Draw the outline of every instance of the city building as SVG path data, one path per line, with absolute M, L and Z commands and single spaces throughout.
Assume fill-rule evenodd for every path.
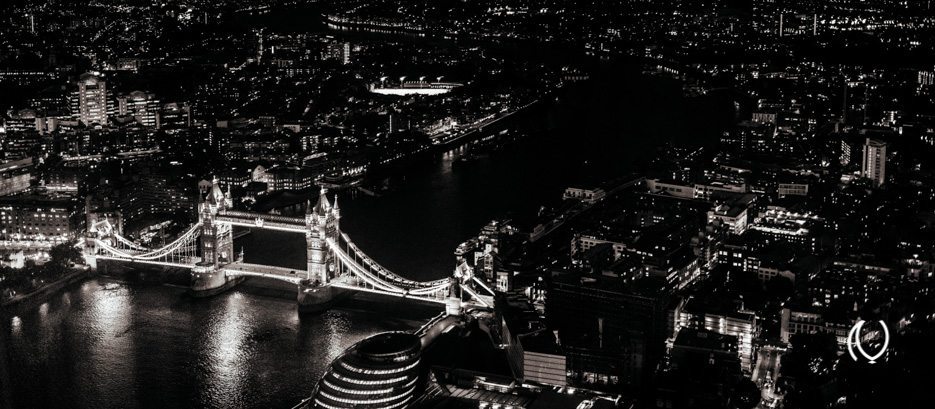
M 837 259 L 824 268 L 810 280 L 808 288 L 809 305 L 817 307 L 826 307 L 840 311 L 845 310 L 849 311 L 874 302 L 885 301 L 898 296 L 897 284 L 902 279 L 902 275 L 892 266 L 847 259 Z
M 79 186 L 83 181 L 84 173 L 80 167 L 61 165 L 45 171 L 41 180 L 39 188 L 46 191 L 73 194 L 78 194 Z
M 694 186 L 688 185 L 673 181 L 665 181 L 657 179 L 647 179 L 646 181 L 648 190 L 654 193 L 662 193 L 682 198 L 691 199 L 696 197 L 695 189 Z
M 567 388 L 557 388 L 530 382 L 519 383 L 511 377 L 454 368 L 436 366 L 431 369 L 426 393 L 413 403 L 409 408 L 416 409 L 444 408 L 523 409 L 633 409 L 635 404 L 633 399 L 627 399 L 619 395 L 605 394 L 585 389 Z
M 62 243 L 71 239 L 78 233 L 83 217 L 80 204 L 72 196 L 26 194 L 22 195 L 0 197 L 0 241 L 5 241 L 32 244 L 39 247 Z
M 814 254 L 818 252 L 822 243 L 820 239 L 823 231 L 823 220 L 815 214 L 805 212 L 801 213 L 790 211 L 780 206 L 768 206 L 765 210 L 760 212 L 749 227 L 751 231 L 751 237 L 764 247 L 776 242 L 782 242 Z
M 37 111 L 30 109 L 21 109 L 16 111 L 11 110 L 7 112 L 6 118 L 4 118 L 4 125 L 5 131 L 11 133 L 20 132 L 37 131 Z
M 188 191 L 184 185 L 180 185 L 178 179 L 166 174 L 151 170 L 143 170 L 124 181 L 120 194 L 120 208 L 127 222 L 131 223 L 156 215 L 184 214 L 193 212 L 195 202 L 193 193 Z
M 719 224 L 725 227 L 733 234 L 743 234 L 747 228 L 748 220 L 747 207 L 726 203 L 717 205 L 707 212 L 708 224 Z
M 879 140 L 867 138 L 863 148 L 863 155 L 861 165 L 861 175 L 866 178 L 870 179 L 874 187 L 878 187 L 886 182 L 886 157 L 887 147 L 885 143 Z
M 33 161 L 32 157 L 23 159 L 0 163 L 0 196 L 5 196 L 20 193 L 30 188 L 32 177 Z
M 787 196 L 808 196 L 809 183 L 779 183 L 777 187 L 777 194 L 780 199 Z
M 586 253 L 597 245 L 606 244 L 610 244 L 612 247 L 614 255 L 614 259 L 618 259 L 623 255 L 627 248 L 627 245 L 621 240 L 612 240 L 605 238 L 601 238 L 594 234 L 580 234 L 573 237 L 570 248 L 573 256 L 577 253 Z
M 81 75 L 77 84 L 78 88 L 77 94 L 78 110 L 78 117 L 81 123 L 88 125 L 106 125 L 111 108 L 110 102 L 108 96 L 107 82 L 95 73 L 86 73 Z
M 795 303 L 791 303 L 782 309 L 780 332 L 781 340 L 786 343 L 790 342 L 792 336 L 798 334 L 833 334 L 839 346 L 839 350 L 843 351 L 846 347 L 848 332 L 856 321 L 842 317 L 836 320 L 829 317 L 828 309 L 800 306 Z
M 162 105 L 156 117 L 157 120 L 156 127 L 162 129 L 183 128 L 192 126 L 191 113 L 191 106 L 187 103 L 166 103 Z
M 564 192 L 563 199 L 575 200 L 590 204 L 596 203 L 605 197 L 606 193 L 602 188 L 584 188 L 568 187 Z
M 129 94 L 117 97 L 118 107 L 118 115 L 132 117 L 138 123 L 147 127 L 157 127 L 159 122 L 158 120 L 160 103 L 154 94 L 140 91 L 134 91 Z
M 551 328 L 557 329 L 558 341 L 566 358 L 569 385 L 612 391 L 636 388 L 648 381 L 656 362 L 661 358 L 663 341 L 672 330 L 672 321 L 667 317 L 669 298 L 664 290 L 665 284 L 659 279 L 645 279 L 630 283 L 618 278 L 601 276 L 583 277 L 572 274 L 561 274 L 553 277 L 546 299 L 546 316 Z
M 685 328 L 679 329 L 670 352 L 674 367 L 691 360 L 699 359 L 711 366 L 735 364 L 739 366 L 738 341 L 736 336 L 724 335 L 717 332 L 705 329 Z
M 396 86 L 388 86 L 383 83 L 370 85 L 369 90 L 373 93 L 385 95 L 399 96 L 416 95 L 436 95 L 445 94 L 463 85 L 459 83 L 449 82 L 429 82 L 422 80 L 417 81 L 402 81 Z
M 677 309 L 677 328 L 688 328 L 709 330 L 724 335 L 732 336 L 737 338 L 737 349 L 741 362 L 742 369 L 748 372 L 752 371 L 755 360 L 755 349 L 753 341 L 759 334 L 759 325 L 755 313 L 745 310 L 742 305 L 727 301 L 715 301 L 711 296 L 706 299 L 691 297 L 682 302 Z
M 320 174 L 314 170 L 304 167 L 284 166 L 270 169 L 265 172 L 268 177 L 268 188 L 273 191 L 284 190 L 302 190 L 314 187 L 316 181 Z
M 334 361 L 326 373 L 319 381 L 312 394 L 312 408 L 403 408 L 415 398 L 422 387 L 420 383 L 420 369 L 421 343 L 419 337 L 410 333 L 393 332 L 374 335 L 352 346 Z
M 514 374 L 525 381 L 546 385 L 563 386 L 568 385 L 566 358 L 560 346 L 556 341 L 555 334 L 547 329 L 547 325 L 544 319 L 531 303 L 520 293 L 499 293 L 495 298 L 495 310 L 500 319 L 500 333 Z
M 737 386 L 743 378 L 738 352 L 738 342 L 735 336 L 725 335 L 705 329 L 681 328 L 675 338 L 669 353 L 668 365 L 661 368 L 655 381 L 655 392 L 654 396 L 655 408 L 729 408 L 737 399 Z
M 349 42 L 331 41 L 326 46 L 324 58 L 339 61 L 341 64 L 346 65 L 350 63 L 351 55 L 351 45 Z

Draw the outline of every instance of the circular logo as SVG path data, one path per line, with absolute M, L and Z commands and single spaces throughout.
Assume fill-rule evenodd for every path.
M 888 328 L 883 320 L 878 321 L 883 333 L 883 343 L 879 351 L 874 355 L 870 355 L 863 347 L 860 338 L 860 334 L 865 322 L 864 320 L 860 320 L 850 329 L 846 342 L 849 354 L 855 362 L 859 360 L 854 350 L 856 345 L 857 352 L 871 364 L 876 363 L 876 360 L 883 356 L 887 349 L 890 338 Z

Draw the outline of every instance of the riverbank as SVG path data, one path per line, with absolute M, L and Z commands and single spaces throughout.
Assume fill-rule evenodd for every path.
M 28 293 L 22 294 L 18 294 L 0 304 L 0 311 L 14 313 L 21 310 L 32 308 L 43 302 L 50 296 L 62 290 L 71 285 L 90 277 L 94 273 L 89 269 L 77 269 L 58 280 L 44 285 Z

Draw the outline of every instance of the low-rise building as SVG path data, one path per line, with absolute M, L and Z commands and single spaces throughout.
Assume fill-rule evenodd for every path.
M 13 196 L 0 197 L 0 241 L 7 241 L 24 243 L 28 242 L 41 246 L 63 243 L 73 238 L 79 231 L 83 217 L 82 218 L 80 202 L 70 196 L 26 194 Z
M 753 341 L 759 333 L 759 326 L 756 314 L 745 309 L 733 302 L 716 301 L 712 299 L 688 298 L 677 309 L 677 329 L 685 328 L 704 329 L 724 335 L 736 337 L 738 342 L 738 353 L 740 357 L 742 370 L 752 371 L 755 360 L 755 353 Z
M 563 199 L 577 200 L 586 203 L 593 204 L 605 197 L 606 193 L 602 188 L 584 188 L 568 187 L 564 192 Z
M 820 333 L 829 334 L 833 334 L 836 338 L 839 349 L 843 351 L 847 344 L 847 336 L 855 320 L 846 319 L 842 318 L 837 320 L 829 319 L 826 315 L 824 309 L 809 307 L 802 307 L 794 304 L 790 304 L 782 310 L 780 330 L 780 337 L 783 342 L 789 343 L 792 336 L 798 334 L 816 334 Z
M 33 164 L 32 158 L 24 158 L 24 159 L 9 161 L 4 163 L 0 163 L 0 196 L 4 196 L 16 194 L 26 191 L 30 187 L 31 183 Z
M 673 181 L 665 181 L 657 179 L 647 179 L 646 181 L 648 189 L 653 193 L 662 193 L 681 198 L 691 199 L 696 197 L 695 188 L 692 186 Z
M 808 196 L 809 184 L 807 183 L 779 183 L 777 187 L 777 193 L 778 197 L 782 198 L 786 196 Z

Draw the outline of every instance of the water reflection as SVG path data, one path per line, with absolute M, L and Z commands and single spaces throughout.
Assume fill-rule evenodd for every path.
M 134 361 L 130 358 L 135 351 L 134 339 L 130 334 L 137 322 L 133 314 L 130 289 L 118 284 L 109 284 L 95 290 L 91 288 L 86 289 L 89 296 L 87 307 L 77 310 L 75 316 L 76 320 L 71 322 L 75 329 L 82 329 L 89 332 L 90 338 L 80 353 L 87 358 L 87 362 L 78 368 L 82 374 L 78 381 L 79 390 L 86 391 L 100 406 L 120 398 L 119 392 L 126 380 L 135 378 Z M 59 343 L 65 341 L 58 327 L 44 329 L 51 343 Z
M 22 319 L 18 316 L 14 316 L 11 320 L 11 329 L 14 336 L 18 336 L 21 334 L 22 326 Z
M 349 331 L 348 331 L 350 324 L 345 315 L 341 313 L 331 314 L 324 317 L 324 326 L 329 338 L 328 344 L 330 347 L 327 351 L 327 360 L 330 361 L 338 357 L 343 351 L 341 345 L 348 344 L 353 344 L 353 342 L 348 342 Z
M 354 303 L 355 310 L 330 310 L 318 315 L 297 315 L 294 299 L 263 297 L 244 290 L 236 290 L 207 299 L 186 298 L 183 289 L 151 284 L 118 283 L 106 280 L 89 280 L 42 305 L 3 320 L 4 342 L 0 343 L 10 381 L 2 385 L 13 404 L 0 403 L 0 407 L 33 409 L 49 407 L 104 408 L 192 407 L 217 408 L 289 408 L 306 396 L 332 360 L 353 343 L 373 333 L 390 330 L 411 330 L 439 312 L 435 308 L 399 308 L 389 311 L 378 302 L 365 305 Z
M 248 368 L 247 361 L 249 353 L 243 344 L 252 323 L 250 317 L 245 317 L 245 300 L 242 294 L 235 293 L 230 296 L 225 297 L 223 309 L 216 312 L 203 335 L 207 346 L 206 366 L 207 370 L 205 396 L 209 402 L 223 403 L 226 398 L 238 397 L 242 392 L 242 387 L 246 377 Z

